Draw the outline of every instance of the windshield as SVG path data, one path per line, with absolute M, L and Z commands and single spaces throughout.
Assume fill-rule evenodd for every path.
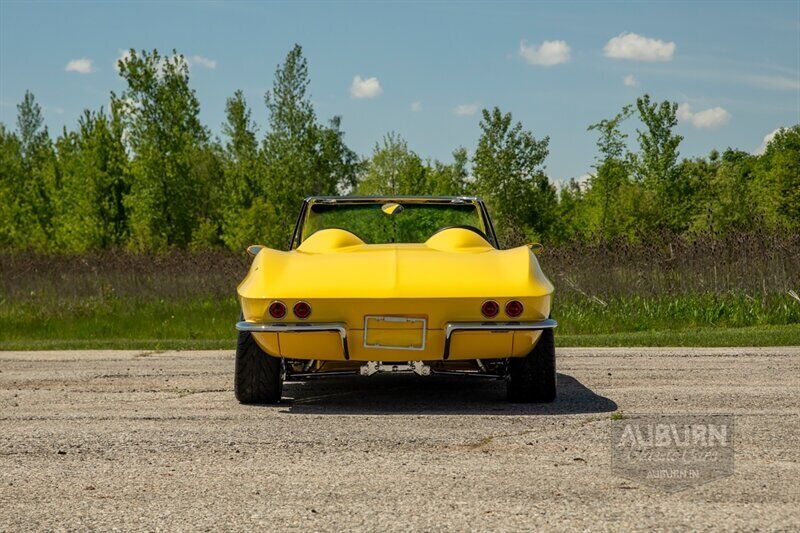
M 450 226 L 471 226 L 486 235 L 486 229 L 478 205 L 474 203 L 455 204 L 451 203 L 422 203 L 404 202 L 400 201 L 390 203 L 310 203 L 302 229 L 301 242 L 320 229 L 336 228 L 346 230 L 356 235 L 368 244 L 405 243 L 423 243 L 438 230 Z M 400 209 L 386 208 L 396 204 L 402 205 Z

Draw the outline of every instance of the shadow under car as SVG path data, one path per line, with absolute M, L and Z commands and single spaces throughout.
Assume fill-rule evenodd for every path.
M 506 383 L 501 379 L 453 376 L 377 375 L 369 377 L 336 377 L 284 383 L 282 402 L 275 407 L 288 413 L 333 415 L 354 414 L 367 415 L 442 414 L 493 415 L 545 415 L 602 413 L 616 411 L 617 405 L 613 400 L 597 394 L 573 377 L 559 372 L 557 376 L 558 395 L 554 402 L 539 404 L 510 403 L 506 399 Z

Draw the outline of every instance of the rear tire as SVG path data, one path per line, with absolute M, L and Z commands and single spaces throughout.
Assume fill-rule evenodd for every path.
M 539 340 L 530 353 L 526 357 L 511 358 L 509 362 L 509 370 L 507 382 L 507 396 L 509 401 L 523 403 L 551 403 L 556 397 L 556 374 L 554 336 L 552 329 L 542 330 Z
M 260 348 L 250 332 L 240 331 L 238 335 L 236 352 L 234 388 L 236 399 L 242 404 L 272 404 L 277 403 L 281 400 L 283 379 L 280 359 L 269 355 Z

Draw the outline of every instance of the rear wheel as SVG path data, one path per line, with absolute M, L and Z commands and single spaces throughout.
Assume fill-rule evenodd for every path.
M 556 375 L 554 337 L 552 329 L 542 330 L 541 336 L 531 352 L 526 357 L 511 358 L 509 362 L 509 370 L 507 384 L 507 394 L 509 401 L 531 403 L 550 403 L 556 398 Z
M 281 371 L 281 360 L 265 353 L 258 345 L 250 332 L 240 331 L 238 335 L 235 364 L 235 378 L 234 383 L 235 395 L 238 401 L 244 404 L 277 403 L 281 400 L 283 379 Z

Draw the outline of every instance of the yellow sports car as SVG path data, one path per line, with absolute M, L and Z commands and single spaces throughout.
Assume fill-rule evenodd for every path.
M 241 403 L 275 403 L 281 400 L 283 380 L 351 374 L 370 375 L 383 372 L 408 372 L 426 376 L 437 373 L 507 379 L 508 399 L 523 402 L 551 402 L 557 395 L 553 330 L 557 324 L 549 317 L 554 287 L 541 271 L 536 255 L 538 244 L 501 250 L 484 202 L 474 197 L 310 197 L 303 202 L 288 252 L 255 245 L 247 249 L 254 257 L 251 268 L 237 289 L 241 307 L 235 369 L 235 395 Z

